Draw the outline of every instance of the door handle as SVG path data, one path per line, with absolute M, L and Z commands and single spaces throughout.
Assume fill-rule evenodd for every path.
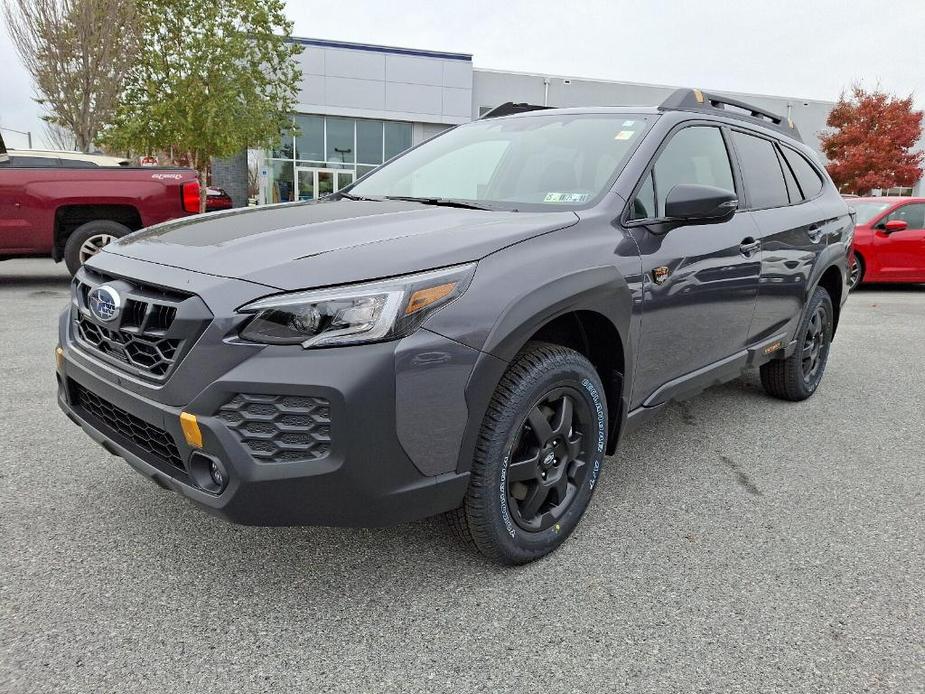
M 761 242 L 751 237 L 747 237 L 740 243 L 740 253 L 746 257 L 750 257 L 753 253 L 758 251 L 761 246 Z
M 808 227 L 807 233 L 810 240 L 814 243 L 819 243 L 825 235 L 822 228 L 822 225 L 817 224 L 813 224 Z

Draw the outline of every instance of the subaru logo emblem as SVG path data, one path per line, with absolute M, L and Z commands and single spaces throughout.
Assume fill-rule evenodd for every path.
M 122 306 L 122 300 L 118 293 L 112 288 L 106 285 L 103 285 L 92 290 L 88 296 L 88 300 L 89 308 L 94 317 L 104 322 L 109 322 L 115 320 L 118 316 Z

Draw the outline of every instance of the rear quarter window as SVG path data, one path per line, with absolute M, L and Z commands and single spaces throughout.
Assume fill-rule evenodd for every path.
M 805 198 L 811 198 L 817 195 L 822 189 L 823 183 L 821 178 L 814 167 L 800 154 L 788 147 L 782 147 L 784 156 L 799 184 Z

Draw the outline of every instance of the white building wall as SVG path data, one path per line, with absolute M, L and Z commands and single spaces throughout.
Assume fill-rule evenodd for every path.
M 672 86 L 640 84 L 636 83 L 583 79 L 477 69 L 473 75 L 474 95 L 472 117 L 478 117 L 481 109 L 510 101 L 562 107 L 587 106 L 657 106 L 677 88 Z M 737 99 L 785 116 L 789 105 L 792 119 L 800 131 L 805 143 L 820 152 L 818 135 L 825 127 L 825 121 L 835 102 L 715 91 L 716 93 Z M 714 91 L 704 84 L 704 91 Z
M 470 121 L 472 97 L 472 67 L 471 56 L 466 55 L 307 39 L 296 39 L 306 47 L 299 60 L 304 74 L 296 110 L 305 113 L 452 125 Z

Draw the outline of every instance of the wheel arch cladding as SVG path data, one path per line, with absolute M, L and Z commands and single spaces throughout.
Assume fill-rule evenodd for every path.
M 614 451 L 625 410 L 624 395 L 627 391 L 627 365 L 632 363 L 627 339 L 633 306 L 632 296 L 625 280 L 614 266 L 605 266 L 580 271 L 554 279 L 525 293 L 506 307 L 486 339 L 483 350 L 509 362 L 531 341 L 542 341 L 569 347 L 584 355 L 595 367 L 605 388 L 609 415 L 608 454 Z

